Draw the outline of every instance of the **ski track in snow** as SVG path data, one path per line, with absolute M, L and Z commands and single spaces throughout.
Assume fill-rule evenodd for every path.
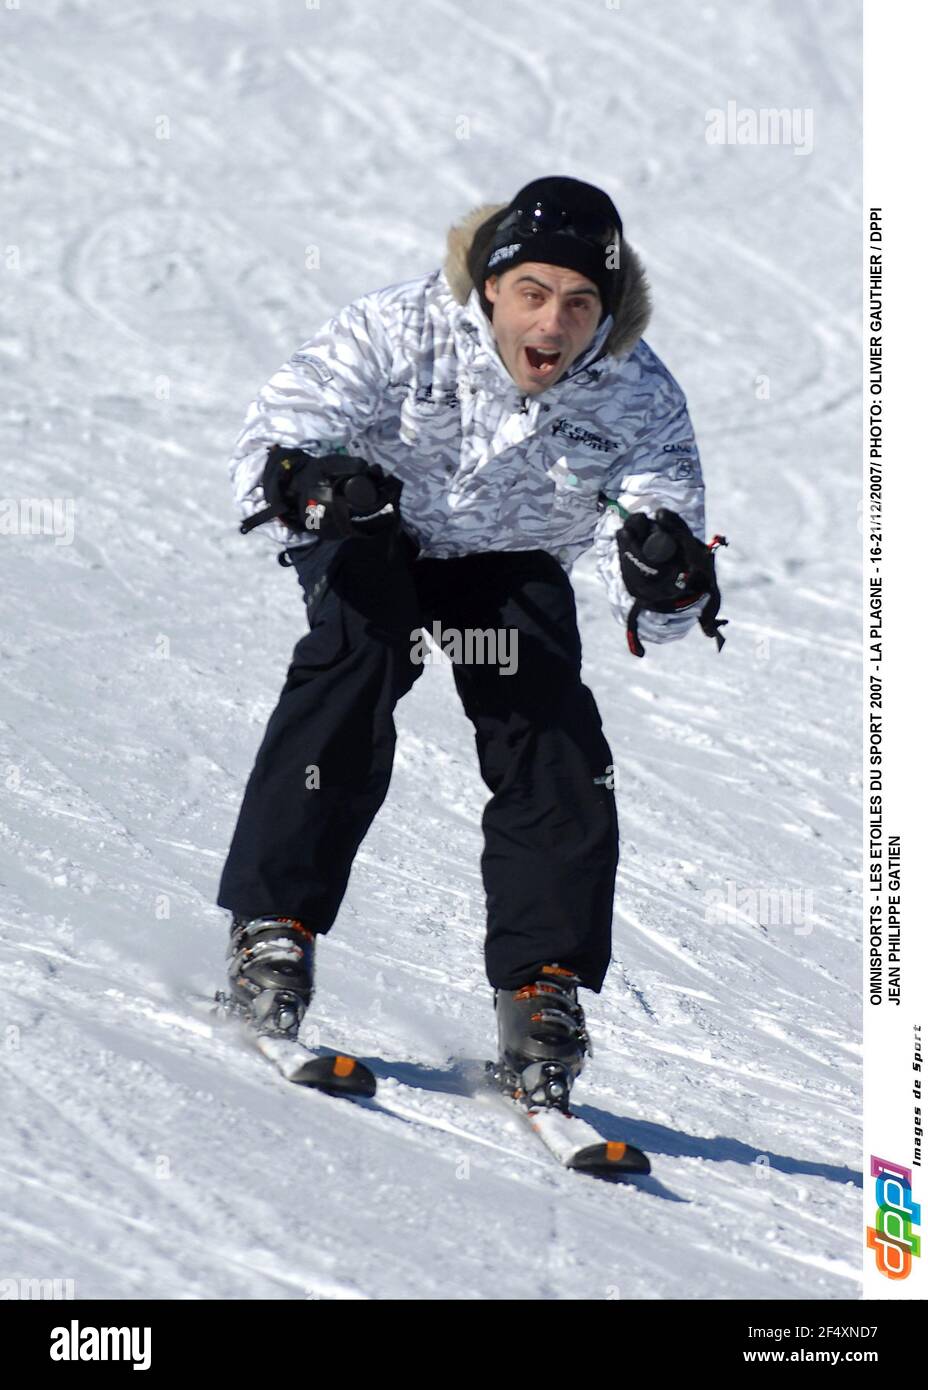
M 0 1138 L 0 1273 L 74 1279 L 78 1297 L 540 1299 L 857 1297 L 861 1274 L 857 467 L 856 322 L 859 61 L 856 6 L 692 5 L 666 0 L 592 12 L 573 0 L 554 9 L 418 0 L 381 12 L 354 1 L 312 9 L 194 4 L 172 14 L 47 0 L 16 12 L 0 64 L 5 243 L 19 248 L 1 340 L 5 497 L 60 497 L 73 502 L 74 540 L 5 535 L 0 670 L 0 962 L 5 983 L 2 1064 L 11 1117 Z M 447 665 L 428 667 L 398 711 L 399 747 L 389 801 L 361 849 L 337 927 L 320 948 L 316 1021 L 325 1044 L 355 1051 L 379 1076 L 377 1102 L 352 1104 L 288 1086 L 208 1001 L 222 980 L 227 925 L 213 898 L 245 779 L 304 620 L 298 588 L 262 537 L 238 537 L 224 466 L 252 393 L 325 318 L 360 293 L 431 269 L 454 218 L 550 170 L 603 182 L 616 197 L 655 287 L 650 341 L 685 387 L 704 458 L 710 528 L 731 538 L 719 562 L 729 642 L 720 656 L 700 632 L 633 662 L 587 556 L 574 571 L 586 666 L 615 757 L 621 834 L 614 963 L 602 995 L 585 997 L 596 1052 L 575 1092 L 580 1115 L 651 1154 L 651 1177 L 613 1186 L 563 1171 L 475 1081 L 495 1042 L 484 970 L 480 818 L 486 794 Z M 705 112 L 733 98 L 741 105 L 814 108 L 814 152 L 706 145 Z M 796 925 L 760 921 L 743 890 L 797 893 L 806 913 Z M 306 247 L 320 247 L 320 269 L 306 270 Z M 736 905 L 713 915 L 709 893 Z

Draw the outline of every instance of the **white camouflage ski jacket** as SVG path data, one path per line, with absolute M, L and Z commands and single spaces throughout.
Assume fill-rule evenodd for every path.
M 277 443 L 321 453 L 339 445 L 403 480 L 400 514 L 426 556 L 445 557 L 492 550 L 545 549 L 567 568 L 592 545 L 612 609 L 623 627 L 632 603 L 620 575 L 615 533 L 623 523 L 617 511 L 597 508 L 600 491 L 630 510 L 675 509 L 697 536 L 705 540 L 703 485 L 699 457 L 682 390 L 640 336 L 650 316 L 649 295 L 641 263 L 625 241 L 621 247 L 627 282 L 615 319 L 607 315 L 590 345 L 558 382 L 537 395 L 522 397 L 496 349 L 493 331 L 466 268 L 466 251 L 477 226 L 500 205 L 485 205 L 450 231 L 444 267 L 427 275 L 365 294 L 332 318 L 273 375 L 250 406 L 230 464 L 235 496 L 245 517 L 264 506 L 260 483 L 269 446 Z M 680 615 L 640 614 L 639 633 L 645 644 L 681 638 L 694 624 L 704 601 Z M 284 546 L 311 541 L 275 520 L 266 529 Z

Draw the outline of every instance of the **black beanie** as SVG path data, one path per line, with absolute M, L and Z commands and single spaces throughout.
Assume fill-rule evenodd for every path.
M 489 275 L 500 274 L 523 262 L 533 261 L 571 268 L 592 281 L 599 290 L 602 305 L 601 320 L 614 309 L 618 301 L 621 272 L 618 260 L 623 230 L 619 213 L 609 196 L 594 186 L 566 176 L 549 176 L 532 181 L 518 192 L 507 207 L 492 215 L 477 229 L 467 256 L 468 268 L 487 316 L 492 318 L 492 306 L 485 297 L 484 284 Z

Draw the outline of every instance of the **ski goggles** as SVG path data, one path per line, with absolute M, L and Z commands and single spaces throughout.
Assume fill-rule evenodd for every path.
M 523 208 L 516 208 L 509 212 L 498 225 L 494 237 L 494 246 L 502 246 L 515 235 L 523 240 L 540 235 L 564 235 L 574 237 L 594 247 L 605 248 L 620 243 L 622 231 L 621 227 L 575 210 L 571 211 L 559 204 L 539 197 Z

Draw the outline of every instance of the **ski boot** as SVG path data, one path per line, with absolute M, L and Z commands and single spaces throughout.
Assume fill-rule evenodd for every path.
M 577 994 L 580 979 L 571 971 L 556 964 L 544 965 L 535 980 L 514 990 L 496 989 L 494 996 L 499 1035 L 499 1063 L 494 1075 L 502 1088 L 528 1106 L 568 1109 L 571 1084 L 581 1071 L 586 1054 L 592 1055 L 592 1047 Z
M 230 995 L 217 996 L 217 1002 L 242 1014 L 263 1034 L 296 1039 L 303 1017 L 312 997 L 314 980 L 314 933 L 300 921 L 291 918 L 269 916 L 251 919 L 233 915 L 227 958 Z

